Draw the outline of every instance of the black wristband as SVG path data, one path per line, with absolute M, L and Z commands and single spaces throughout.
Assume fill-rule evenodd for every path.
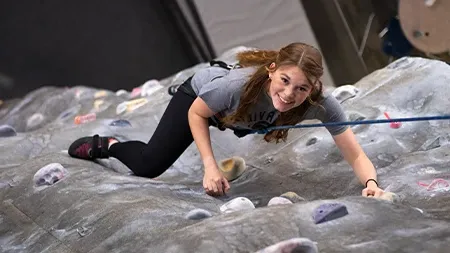
M 378 188 L 378 182 L 374 179 L 368 179 L 365 184 L 366 189 L 367 187 L 367 185 L 369 181 L 372 181 L 376 183 L 376 184 Z

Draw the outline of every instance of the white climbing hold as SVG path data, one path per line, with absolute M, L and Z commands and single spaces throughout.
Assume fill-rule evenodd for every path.
M 231 200 L 224 204 L 220 207 L 220 211 L 223 213 L 229 213 L 237 211 L 248 210 L 255 209 L 255 207 L 253 203 L 247 198 L 243 197 L 238 197 Z
M 332 95 L 333 96 L 340 102 L 342 102 L 348 99 L 355 97 L 356 95 L 359 91 L 355 86 L 351 85 L 343 85 L 333 90 Z
M 154 79 L 153 79 L 146 82 L 142 85 L 141 94 L 142 97 L 149 96 L 156 92 L 157 91 L 163 88 L 163 87 L 158 80 Z
M 45 117 L 40 113 L 34 113 L 29 119 L 28 117 L 27 124 L 27 128 L 33 128 L 37 126 L 42 123 Z
M 61 180 L 68 174 L 68 171 L 59 163 L 51 163 L 47 165 L 38 170 L 35 174 L 33 180 L 36 186 L 51 185 L 52 185 Z
M 269 201 L 267 206 L 279 205 L 292 204 L 294 203 L 292 202 L 288 199 L 283 197 L 274 197 Z
M 293 253 L 297 252 L 306 253 L 317 253 L 318 251 L 318 247 L 317 249 L 316 243 L 307 238 L 303 238 L 299 237 L 301 238 L 294 238 L 280 242 L 265 248 L 256 252 L 257 253 Z
M 128 94 L 129 93 L 125 90 L 123 89 L 119 89 L 121 90 L 116 91 L 116 96 L 120 96 Z

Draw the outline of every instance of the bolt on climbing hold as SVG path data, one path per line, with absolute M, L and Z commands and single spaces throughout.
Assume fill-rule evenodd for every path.
M 344 216 L 348 214 L 348 212 L 346 206 L 342 204 L 338 203 L 326 203 L 321 205 L 314 210 L 313 215 L 314 223 L 317 224 L 332 220 L 337 219 Z
M 107 95 L 107 91 L 103 90 L 99 91 L 98 91 L 94 94 L 94 98 L 96 99 L 104 97 L 108 96 Z
M 35 174 L 33 180 L 36 186 L 52 185 L 61 180 L 68 174 L 68 171 L 59 163 L 51 163 L 47 165 L 38 170 Z
M 96 114 L 94 113 L 88 113 L 90 114 L 76 116 L 74 119 L 74 123 L 78 125 L 78 124 L 82 124 L 90 122 L 96 120 Z
M 163 88 L 164 86 L 161 85 L 159 81 L 155 79 L 151 79 L 143 84 L 142 87 L 141 96 L 143 97 L 152 95 L 154 93 L 159 90 Z
M 140 99 L 135 99 L 133 100 L 120 103 L 116 108 L 116 112 L 117 114 L 121 114 L 125 112 L 131 112 L 144 105 L 149 102 L 148 101 L 146 98 L 138 98 Z
M 229 213 L 238 211 L 255 209 L 255 207 L 253 203 L 248 198 L 244 197 L 237 197 L 220 206 L 220 211 L 223 213 Z
M 132 127 L 131 123 L 127 120 L 121 119 L 117 120 L 115 120 L 110 123 L 109 126 L 122 127 Z
M 131 98 L 133 98 L 137 97 L 141 95 L 141 92 L 142 88 L 140 87 L 135 87 L 137 88 L 133 88 L 131 92 Z
M 438 179 L 434 179 L 430 184 L 427 184 L 422 182 L 418 182 L 418 185 L 425 187 L 427 187 L 427 191 L 430 191 L 436 189 L 436 187 L 439 188 L 445 188 L 450 186 L 450 185 L 446 180 L 441 178 L 436 178 Z
M 390 127 L 394 129 L 396 129 L 400 128 L 402 124 L 400 123 L 402 122 L 390 122 Z M 390 120 L 391 119 L 388 114 L 387 112 L 384 112 L 385 117 Z

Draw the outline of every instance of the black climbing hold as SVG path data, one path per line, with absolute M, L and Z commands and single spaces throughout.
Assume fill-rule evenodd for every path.
M 313 217 L 315 224 L 323 223 L 324 222 L 333 220 L 344 216 L 348 214 L 348 212 L 346 206 L 342 204 L 338 203 L 327 203 L 321 205 L 314 210 Z
M 168 90 L 169 95 L 173 96 L 177 91 L 179 89 L 177 88 L 181 85 L 173 85 L 169 87 Z
M 306 146 L 309 146 L 315 144 L 317 142 L 317 138 L 316 137 L 312 137 L 314 138 L 309 139 L 306 144 Z
M 132 126 L 130 122 L 127 120 L 121 119 L 113 121 L 108 125 L 112 126 L 123 127 L 130 126 L 130 127 Z

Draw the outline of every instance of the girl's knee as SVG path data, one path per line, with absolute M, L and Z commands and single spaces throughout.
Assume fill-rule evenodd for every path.
M 134 174 L 135 175 L 140 177 L 151 178 L 155 178 L 159 176 L 165 172 L 168 168 L 159 166 L 158 167 L 154 166 L 145 165 L 138 168 L 133 168 L 132 170 Z

